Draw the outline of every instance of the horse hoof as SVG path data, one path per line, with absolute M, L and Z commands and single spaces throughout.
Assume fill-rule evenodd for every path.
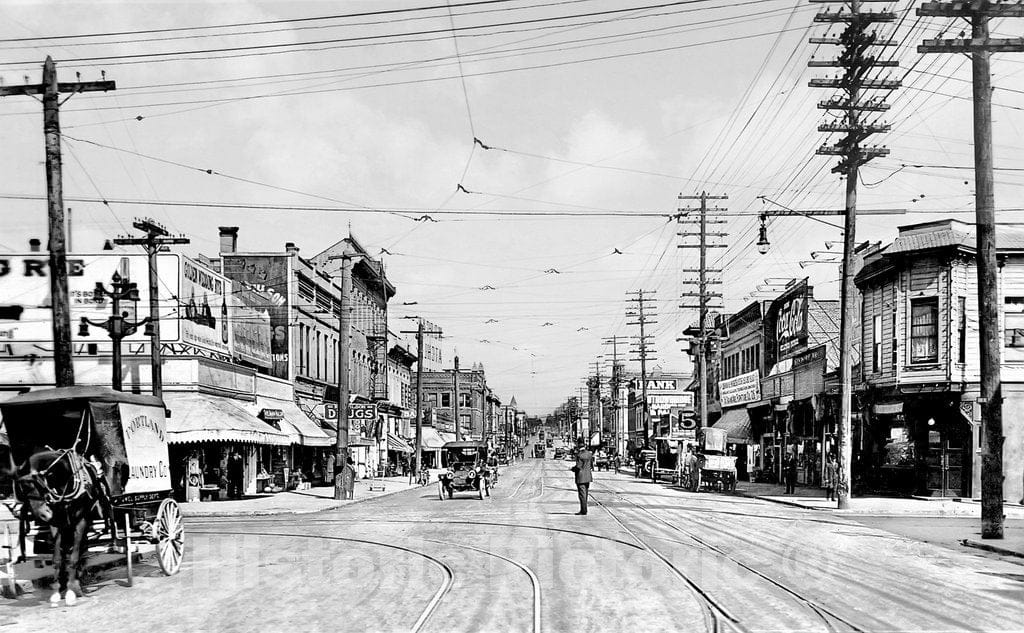
M 74 591 L 67 591 L 65 595 L 65 603 L 68 607 L 72 607 L 76 605 L 77 601 L 77 596 Z
M 61 599 L 61 595 L 59 591 L 56 591 L 50 596 L 49 601 L 51 607 L 55 607 L 59 606 Z

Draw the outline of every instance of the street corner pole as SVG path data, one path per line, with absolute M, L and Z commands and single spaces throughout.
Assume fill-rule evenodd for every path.
M 62 188 L 61 135 L 59 121 L 59 93 L 55 62 L 47 55 L 43 70 L 43 115 L 46 162 L 48 211 L 50 287 L 52 302 L 52 323 L 54 346 L 55 381 L 57 387 L 71 386 L 75 384 L 72 351 L 69 293 L 67 275 L 65 224 Z
M 415 445 L 415 461 L 414 474 L 418 480 L 422 467 L 421 463 L 422 453 L 422 431 L 423 413 L 422 406 L 423 392 L 422 373 L 423 375 L 424 335 L 424 327 L 422 319 L 418 319 L 417 334 L 417 363 L 416 386 L 416 422 Z
M 341 295 L 339 325 L 339 349 L 338 404 L 335 451 L 334 500 L 341 500 L 347 497 L 349 488 L 348 479 L 354 476 L 348 468 L 349 446 L 349 403 L 350 395 L 349 372 L 351 349 L 350 342 L 352 281 L 351 277 L 352 255 L 345 253 L 340 258 L 342 262 L 341 277 Z

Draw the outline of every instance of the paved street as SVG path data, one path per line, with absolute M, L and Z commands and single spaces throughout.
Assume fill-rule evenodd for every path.
M 465 492 L 442 502 L 431 485 L 321 514 L 191 519 L 188 525 L 188 553 L 180 575 L 167 578 L 145 565 L 132 588 L 124 587 L 123 570 L 116 570 L 93 585 L 89 598 L 74 608 L 48 609 L 45 592 L 0 605 L 0 622 L 19 630 L 239 631 L 243 630 L 452 631 L 716 630 L 759 631 L 1020 630 L 1024 569 L 1006 559 L 924 543 L 831 515 L 742 497 L 685 493 L 619 474 L 600 473 L 592 489 L 594 501 L 589 516 L 576 516 L 575 493 L 566 461 L 528 460 L 506 469 L 492 497 L 483 501 Z

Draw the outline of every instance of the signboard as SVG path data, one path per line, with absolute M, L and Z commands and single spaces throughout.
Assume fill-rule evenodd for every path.
M 0 255 L 0 343 L 32 343 L 52 345 L 53 336 L 48 254 L 44 253 Z M 114 273 L 138 283 L 139 303 L 122 302 L 121 309 L 130 313 L 128 318 L 134 320 L 149 315 L 148 260 L 145 254 L 102 253 L 98 254 L 69 254 L 67 260 L 72 339 L 77 342 L 110 343 L 105 331 L 92 327 L 89 338 L 78 337 L 78 324 L 83 316 L 98 322 L 111 316 L 110 299 L 94 302 L 94 290 L 98 282 L 109 288 Z M 178 254 L 158 255 L 157 266 L 159 274 L 158 299 L 165 312 L 173 314 L 178 302 Z M 161 321 L 161 340 L 166 343 L 179 341 L 177 318 Z M 127 342 L 149 341 L 142 327 L 123 339 Z
M 129 476 L 124 490 L 126 494 L 163 491 L 172 489 L 169 467 L 164 411 L 160 408 L 122 403 L 118 403 L 118 410 L 126 453 Z
M 806 278 L 772 302 L 765 319 L 766 353 L 766 366 L 774 365 L 778 361 L 799 351 L 808 343 L 808 305 L 811 294 Z
M 668 413 L 670 408 L 675 408 L 692 409 L 694 405 L 694 396 L 692 392 L 684 392 L 675 394 L 649 394 L 647 399 L 649 411 L 654 414 Z
M 676 391 L 678 382 L 676 379 L 669 379 L 659 378 L 657 379 L 647 379 L 646 384 L 648 392 L 655 391 Z
M 821 345 L 810 349 L 793 357 L 793 369 L 816 362 L 819 362 L 825 360 L 826 354 L 826 345 Z
M 377 405 L 374 403 L 365 404 L 361 403 L 355 404 L 349 404 L 349 420 L 372 421 L 376 421 L 377 415 Z
M 285 255 L 223 255 L 223 273 L 233 281 L 244 282 L 259 292 L 264 293 L 268 299 L 266 307 L 268 312 L 271 332 L 270 341 L 271 375 L 278 378 L 290 379 L 289 349 L 289 269 L 290 257 Z
M 182 342 L 229 355 L 231 336 L 228 303 L 232 292 L 230 280 L 187 257 L 181 256 L 180 290 L 179 297 L 180 302 L 179 315 Z
M 761 389 L 759 371 L 755 370 L 723 381 L 719 381 L 720 404 L 724 408 L 761 400 Z
M 253 365 L 268 369 L 272 368 L 271 345 L 271 323 L 269 307 L 271 303 L 269 295 L 260 292 L 246 282 L 234 282 L 232 286 L 233 290 L 231 294 L 233 298 L 229 303 L 231 326 L 231 337 L 234 355 L 241 360 Z

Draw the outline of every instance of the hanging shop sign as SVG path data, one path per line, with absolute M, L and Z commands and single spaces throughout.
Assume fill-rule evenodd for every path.
M 759 371 L 756 370 L 719 382 L 720 405 L 724 408 L 761 400 L 761 387 Z
M 816 347 L 812 348 L 793 357 L 793 361 L 792 365 L 793 369 L 817 362 L 825 360 L 826 354 L 826 345 L 821 345 Z
M 808 305 L 811 294 L 806 278 L 789 289 L 771 303 L 765 318 L 766 356 L 766 365 L 770 366 L 783 359 L 801 351 L 806 346 L 808 339 Z

